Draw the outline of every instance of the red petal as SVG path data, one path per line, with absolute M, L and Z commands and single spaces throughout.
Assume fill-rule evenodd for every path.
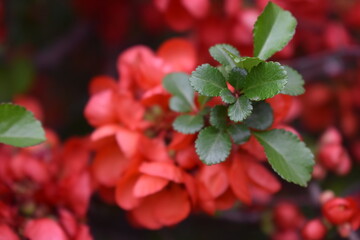
M 159 221 L 154 214 L 154 205 L 156 205 L 157 197 L 156 199 L 153 195 L 151 196 L 146 198 L 142 201 L 141 205 L 129 212 L 129 215 L 130 219 L 134 224 L 145 228 L 154 230 L 159 229 L 163 226 Z
M 37 240 L 68 240 L 64 232 L 61 228 L 58 223 L 51 219 L 47 218 L 39 218 L 41 219 L 32 220 L 27 223 L 24 230 L 24 236 L 27 238 Z
M 172 140 L 169 146 L 169 149 L 175 150 L 179 150 L 192 146 L 195 136 L 194 134 L 184 134 L 176 132 L 175 133 L 174 131 Z
M 0 240 L 18 240 L 20 239 L 10 227 L 4 224 L 0 224 Z
M 92 170 L 97 181 L 102 184 L 106 186 L 110 187 L 115 185 L 119 178 L 124 172 L 128 166 L 130 161 L 129 159 L 125 157 L 116 145 L 109 145 L 102 148 L 96 153 L 92 166 Z
M 107 90 L 117 90 L 118 88 L 118 86 L 114 79 L 111 77 L 107 76 L 103 75 L 105 76 L 98 76 L 93 78 L 90 83 L 89 89 L 90 95 L 93 95 L 102 91 Z
M 89 227 L 83 224 L 79 226 L 79 228 L 75 239 L 73 240 L 91 240 L 93 239 L 90 233 L 90 231 Z
M 173 162 L 170 158 L 164 141 L 162 138 L 158 138 L 150 139 L 149 138 L 145 136 L 141 138 L 141 142 L 140 144 L 141 148 L 139 150 L 145 158 L 146 158 L 151 161 L 160 162 Z
M 118 205 L 126 210 L 130 210 L 133 209 L 138 206 L 141 201 L 140 200 L 140 199 L 134 196 L 134 192 L 133 190 L 139 176 L 138 174 L 134 174 L 132 175 L 126 176 L 122 178 L 118 182 L 116 186 L 116 202 Z
M 85 108 L 85 116 L 90 124 L 94 126 L 99 126 L 107 124 L 115 123 L 116 119 L 114 109 L 114 100 L 113 93 L 111 90 L 107 90 L 96 94 L 91 97 Z
M 177 31 L 182 31 L 187 30 L 193 26 L 193 17 L 189 12 L 182 4 L 180 0 L 171 0 L 167 9 L 165 12 L 165 18 L 167 22 L 171 27 L 172 28 Z
M 74 237 L 77 231 L 77 226 L 78 228 L 77 222 L 73 214 L 67 210 L 63 208 L 60 208 L 59 211 L 59 215 L 60 219 L 59 220 L 61 224 L 66 232 L 70 237 Z
M 228 181 L 228 177 L 224 167 L 222 166 L 224 165 L 216 164 L 218 165 L 206 166 L 204 165 L 200 171 L 198 177 L 199 180 L 202 181 L 213 197 L 215 198 L 219 196 L 225 192 L 229 185 Z
M 186 191 L 179 186 L 174 184 L 168 189 L 160 192 L 153 197 L 156 198 L 156 205 L 154 208 L 154 214 L 160 223 L 166 226 L 170 226 L 178 223 L 183 220 L 189 215 L 191 208 L 189 197 Z
M 146 174 L 142 174 L 138 179 L 135 184 L 133 192 L 135 197 L 144 197 L 155 193 L 158 192 L 164 188 L 169 182 L 168 180 L 160 177 L 152 176 Z
M 249 178 L 252 182 L 252 183 L 261 188 L 269 192 L 270 193 L 275 193 L 279 191 L 281 187 L 281 185 L 277 178 L 272 175 L 268 170 L 259 163 L 252 161 L 247 161 L 246 164 L 246 171 Z
M 240 154 L 235 154 L 232 160 L 233 160 L 229 173 L 229 179 L 230 185 L 234 193 L 238 199 L 247 204 L 251 204 L 252 200 L 251 199 L 248 183 L 249 179 L 246 175 L 246 170 L 244 164 L 239 155 Z
M 197 62 L 195 49 L 192 43 L 184 39 L 178 38 L 175 38 L 168 40 L 161 45 L 156 54 L 165 60 L 164 61 L 172 66 L 174 71 L 178 71 L 191 72 L 195 67 L 196 62 Z
M 173 181 L 179 183 L 183 181 L 182 171 L 172 163 L 168 162 L 153 162 L 149 163 L 145 162 L 140 165 L 139 171 L 146 174 L 159 177 Z
M 234 206 L 234 202 L 235 203 L 237 199 L 236 197 L 230 188 L 228 188 L 227 191 L 215 200 L 216 208 L 216 209 L 221 210 L 225 210 L 229 209 Z
M 140 134 L 134 131 L 131 131 L 124 128 L 119 128 L 116 134 L 116 137 L 117 143 L 122 151 L 125 155 L 127 157 L 132 157 L 138 151 L 140 136 Z
M 96 128 L 95 130 L 91 135 L 91 140 L 95 142 L 107 137 L 110 137 L 115 135 L 119 129 L 120 128 L 118 124 L 109 124 Z
M 199 159 L 195 151 L 195 149 L 193 146 L 189 146 L 189 147 L 183 150 L 178 151 L 176 154 L 175 160 L 178 165 L 183 169 L 191 169 L 193 168 L 200 163 Z
M 209 0 L 182 0 L 182 3 L 190 13 L 194 16 L 198 18 L 201 18 L 205 16 L 208 11 L 209 5 Z

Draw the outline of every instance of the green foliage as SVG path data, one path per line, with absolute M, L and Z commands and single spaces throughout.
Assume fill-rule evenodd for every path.
M 202 116 L 200 115 L 180 115 L 182 116 L 178 116 L 173 123 L 173 128 L 176 130 L 185 134 L 192 134 L 198 132 L 204 125 L 204 121 Z
M 231 143 L 230 136 L 224 131 L 218 129 L 214 127 L 210 126 L 203 129 L 200 132 L 195 143 L 196 151 L 200 158 L 205 164 L 210 165 L 222 162 L 227 158 L 230 153 L 231 147 Z
M 281 93 L 295 96 L 304 93 L 304 82 L 300 74 L 289 67 L 285 67 L 276 62 L 266 62 L 265 60 L 281 49 L 289 42 L 295 31 L 296 21 L 289 12 L 285 11 L 276 5 L 270 2 L 256 22 L 254 29 L 254 45 L 255 57 L 243 57 L 233 46 L 226 44 L 218 44 L 209 49 L 210 55 L 222 65 L 213 67 L 208 64 L 203 64 L 193 71 L 189 79 L 190 85 L 197 93 L 198 108 L 194 108 L 194 92 L 189 90 L 189 85 L 178 90 L 172 88 L 181 88 L 180 82 L 186 79 L 185 75 L 176 75 L 165 78 L 164 86 L 174 95 L 170 101 L 170 106 L 174 111 L 183 112 L 189 111 L 198 113 L 195 115 L 182 115 L 176 118 L 173 125 L 176 130 L 185 133 L 194 133 L 200 130 L 195 145 L 197 154 L 204 163 L 209 165 L 225 161 L 230 153 L 232 144 L 245 144 L 253 134 L 264 147 L 270 163 L 275 171 L 286 180 L 304 186 L 310 178 L 314 161 L 311 152 L 294 134 L 281 130 L 276 129 L 265 131 L 272 126 L 274 119 L 272 107 L 265 100 Z M 228 82 L 231 86 L 228 89 Z M 211 97 L 221 97 L 215 99 Z
M 166 76 L 163 81 L 163 85 L 165 89 L 173 95 L 170 100 L 170 109 L 177 112 L 188 112 L 192 111 L 195 107 L 194 102 L 194 91 L 190 85 L 188 80 L 189 76 L 183 73 L 171 73 Z
M 242 144 L 248 141 L 251 135 L 251 133 L 248 127 L 247 127 L 243 124 L 237 123 L 239 124 L 234 124 L 230 126 L 227 130 L 227 131 L 230 135 L 232 139 L 235 144 Z
M 268 128 L 272 125 L 273 121 L 273 112 L 271 106 L 267 103 L 263 101 L 259 102 L 254 103 L 252 114 L 244 121 L 245 125 L 251 128 L 258 130 L 264 130 Z
M 292 68 L 288 66 L 284 66 L 288 76 L 288 81 L 281 93 L 288 95 L 295 96 L 303 94 L 305 91 L 304 86 L 303 88 L 304 82 L 304 81 L 302 77 L 297 71 Z
M 220 92 L 220 96 L 223 102 L 229 104 L 235 103 L 236 99 L 233 95 L 231 91 L 228 89 L 224 89 Z
M 228 80 L 231 85 L 237 90 L 239 90 L 243 88 L 244 86 L 244 84 L 247 74 L 246 70 L 242 68 L 236 67 L 232 69 L 229 74 L 229 80 Z
M 0 105 L 0 142 L 18 147 L 25 147 L 35 145 L 45 141 L 45 134 L 40 122 L 36 120 L 31 112 L 20 106 L 12 104 L 5 103 Z
M 253 34 L 254 36 L 254 56 L 259 58 L 265 60 L 269 58 L 275 53 L 283 49 L 292 38 L 295 32 L 297 22 L 290 12 L 285 11 L 275 4 L 271 2 L 269 2 L 262 13 L 258 18 L 254 26 Z
M 211 109 L 209 121 L 212 126 L 214 126 L 219 129 L 223 129 L 226 128 L 227 124 L 227 110 L 226 106 L 221 105 L 217 105 Z
M 230 105 L 228 109 L 228 115 L 231 120 L 235 122 L 239 122 L 242 121 L 248 117 L 251 113 L 253 108 L 251 103 L 249 99 L 245 96 L 242 96 L 238 98 L 235 103 Z
M 192 72 L 190 79 L 190 83 L 193 88 L 202 95 L 213 97 L 218 96 L 223 89 L 227 88 L 226 83 L 226 81 L 222 74 L 218 69 L 213 67 L 208 64 L 204 64 L 200 66 L 196 68 L 196 70 Z
M 273 97 L 274 96 L 284 89 L 285 85 L 287 82 L 287 74 L 283 66 L 276 62 L 263 62 L 253 68 L 251 72 L 247 76 L 245 80 L 244 87 L 243 91 L 248 98 L 252 100 L 258 101 Z
M 273 129 L 273 130 L 262 132 L 252 132 L 264 148 L 269 161 L 272 167 L 281 177 L 290 182 L 298 184 L 302 186 L 306 186 L 311 177 L 312 169 L 314 165 L 314 157 L 312 153 L 298 137 L 294 134 L 281 129 Z
M 229 55 L 228 52 L 230 52 L 235 55 L 239 57 L 239 53 L 237 49 L 230 45 L 226 44 L 218 44 L 213 46 L 209 49 L 209 51 L 211 56 L 217 61 L 221 64 L 225 65 L 229 65 L 233 67 L 235 67 L 235 64 L 233 60 Z

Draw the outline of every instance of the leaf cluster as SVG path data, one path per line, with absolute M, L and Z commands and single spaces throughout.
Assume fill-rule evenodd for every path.
M 254 42 L 254 57 L 243 57 L 235 47 L 227 44 L 217 44 L 209 49 L 210 54 L 220 65 L 216 67 L 206 64 L 198 66 L 191 76 L 181 73 L 168 74 L 164 80 L 164 87 L 173 95 L 170 101 L 170 108 L 174 111 L 186 114 L 178 116 L 173 124 L 174 129 L 185 134 L 191 134 L 199 132 L 195 145 L 199 158 L 206 164 L 215 164 L 225 161 L 231 151 L 232 144 L 243 144 L 247 142 L 252 134 L 262 145 L 272 167 L 280 176 L 289 181 L 304 186 L 310 178 L 314 161 L 311 152 L 297 136 L 292 133 L 277 129 L 269 130 L 273 122 L 273 110 L 266 100 L 280 93 L 295 96 L 304 93 L 303 80 L 299 73 L 288 66 L 282 66 L 279 62 L 265 61 L 278 51 L 279 51 L 290 41 L 294 34 L 296 25 L 296 20 L 289 12 L 282 9 L 270 1 L 255 23 L 253 34 Z M 204 103 L 214 97 L 218 97 L 222 100 L 222 104 L 210 107 Z M 201 104 L 196 107 L 196 102 Z M 197 101 L 193 100 L 197 96 Z

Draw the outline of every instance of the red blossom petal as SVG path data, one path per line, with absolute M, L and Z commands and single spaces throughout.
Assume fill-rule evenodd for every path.
M 161 138 L 157 138 L 149 139 L 149 138 L 145 136 L 141 138 L 141 142 L 140 144 L 141 148 L 139 150 L 145 158 L 146 158 L 151 161 L 160 162 L 173 162 L 170 158 L 164 140 Z
M 165 226 L 170 226 L 178 223 L 186 218 L 190 213 L 191 207 L 189 197 L 187 193 L 183 188 L 178 185 L 173 184 L 170 188 L 160 192 L 153 198 L 156 198 L 156 205 L 154 209 L 154 214 L 161 224 Z
M 182 0 L 182 3 L 186 8 L 193 16 L 197 18 L 201 18 L 205 17 L 208 11 L 209 7 L 209 0 Z
M 118 86 L 114 79 L 111 77 L 107 76 L 103 75 L 105 76 L 98 76 L 93 78 L 90 83 L 89 89 L 90 95 L 93 95 L 102 91 L 107 90 L 111 90 L 116 91 L 118 88 Z
M 195 151 L 195 149 L 193 146 L 189 146 L 189 147 L 183 150 L 178 151 L 176 154 L 175 160 L 178 165 L 183 169 L 191 169 L 193 168 L 200 163 L 199 159 Z
M 107 124 L 115 123 L 116 122 L 116 118 L 114 110 L 114 98 L 113 93 L 111 90 L 107 90 L 96 94 L 91 97 L 85 108 L 85 112 L 84 113 L 89 123 L 93 126 L 99 126 Z
M 174 132 L 173 135 L 173 137 L 171 142 L 169 145 L 169 149 L 176 150 L 180 150 L 190 146 L 192 146 L 195 136 L 194 134 L 183 134 L 178 132 Z
M 252 201 L 251 198 L 248 183 L 249 185 L 249 180 L 247 176 L 246 175 L 246 169 L 240 155 L 236 153 L 233 157 L 233 159 L 231 167 L 229 171 L 229 179 L 230 185 L 234 193 L 238 199 L 247 204 L 251 204 Z
M 227 191 L 215 200 L 216 208 L 216 209 L 221 210 L 225 210 L 229 209 L 234 206 L 234 204 L 237 199 L 236 197 L 230 188 L 228 188 Z
M 217 164 L 218 165 L 207 166 L 203 166 L 199 173 L 199 180 L 202 181 L 209 191 L 214 198 L 215 198 L 219 196 L 225 192 L 229 185 L 228 181 L 228 177 L 224 167 L 223 165 Z
M 90 231 L 89 227 L 83 224 L 81 224 L 79 228 L 76 236 L 74 240 L 91 240 L 93 239 L 90 233 Z
M 0 224 L 0 240 L 18 240 L 20 239 L 10 227 L 4 224 Z
M 158 199 L 153 196 L 153 195 L 149 197 L 144 199 L 140 205 L 136 208 L 129 212 L 130 221 L 139 226 L 145 228 L 154 230 L 159 229 L 163 226 L 159 221 L 154 214 L 154 204 L 155 206 Z
M 129 158 L 133 156 L 138 150 L 140 138 L 140 134 L 134 131 L 131 131 L 124 128 L 119 128 L 116 134 L 116 139 L 117 143 L 124 154 L 125 156 Z
M 113 136 L 116 134 L 120 127 L 118 124 L 109 124 L 96 128 L 95 130 L 91 135 L 91 140 L 95 142 L 96 141 L 98 141 L 104 138 Z
M 134 192 L 133 190 L 139 176 L 138 174 L 133 174 L 131 175 L 125 176 L 119 180 L 116 186 L 116 190 L 115 194 L 116 198 L 116 203 L 121 207 L 126 210 L 130 210 L 135 208 L 136 207 L 141 203 L 140 199 L 135 196 L 134 197 Z
M 176 31 L 183 31 L 187 30 L 192 27 L 193 23 L 193 17 L 191 14 L 185 7 L 181 2 L 181 0 L 171 0 L 165 12 L 165 18 L 167 22 L 170 26 L 172 28 Z
M 96 153 L 94 161 L 92 165 L 92 170 L 97 181 L 102 184 L 110 187 L 115 185 L 119 178 L 125 171 L 129 164 L 129 159 L 125 157 L 116 145 L 109 145 L 102 148 L 98 151 Z
M 281 185 L 277 178 L 272 175 L 265 167 L 258 163 L 253 161 L 247 161 L 246 164 L 246 171 L 249 178 L 252 182 L 252 183 L 261 188 L 269 192 L 270 193 L 275 193 L 279 191 L 281 187 Z
M 32 220 L 27 223 L 24 230 L 24 236 L 27 238 L 37 240 L 69 240 L 66 236 L 64 232 L 61 228 L 58 223 L 51 219 L 47 218 L 39 218 L 41 219 Z
M 146 174 L 142 174 L 138 179 L 135 184 L 133 192 L 135 197 L 144 197 L 155 193 L 158 192 L 164 188 L 169 182 L 169 180 L 160 177 L 148 175 Z
M 147 163 L 149 162 L 145 162 L 140 165 L 139 170 L 142 174 L 143 173 L 154 176 L 160 177 L 176 182 L 180 183 L 184 180 L 183 179 L 182 171 L 172 163 L 170 162 L 155 162 Z
M 157 52 L 158 56 L 164 59 L 165 62 L 169 64 L 173 67 L 174 71 L 190 72 L 194 70 L 196 62 L 197 62 L 195 49 L 192 43 L 187 40 L 179 38 L 175 38 L 168 40 L 161 45 Z

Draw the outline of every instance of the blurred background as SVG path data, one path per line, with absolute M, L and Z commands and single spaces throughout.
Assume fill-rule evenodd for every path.
M 199 63 L 212 62 L 207 52 L 208 47 L 216 43 L 229 43 L 239 48 L 242 55 L 252 55 L 252 29 L 254 22 L 266 4 L 267 0 L 200 0 L 196 1 L 176 0 L 51 0 L 0 0 L 0 102 L 14 101 L 20 103 L 25 99 L 38 101 L 43 108 L 43 122 L 45 126 L 55 130 L 63 140 L 75 135 L 83 136 L 90 133 L 92 129 L 83 117 L 83 110 L 88 100 L 88 84 L 93 77 L 99 75 L 108 75 L 118 78 L 116 64 L 118 55 L 132 45 L 143 44 L 155 49 L 166 39 L 177 36 L 186 37 L 194 43 L 200 57 Z M 294 14 L 298 21 L 297 31 L 294 38 L 286 48 L 274 56 L 273 59 L 292 66 L 305 77 L 307 93 L 298 99 L 302 109 L 300 117 L 294 123 L 310 146 L 328 126 L 336 126 L 344 137 L 344 143 L 355 163 L 360 161 L 360 135 L 359 131 L 360 89 L 360 0 L 275 0 L 276 3 Z M 132 228 L 126 220 L 124 212 L 117 207 L 104 204 L 94 195 L 88 214 L 88 222 L 95 239 L 236 239 L 236 236 L 244 236 L 244 239 L 265 239 L 269 220 L 252 213 L 251 209 L 247 212 L 228 211 L 220 213 L 214 218 L 203 215 L 192 216 L 177 226 L 157 231 L 149 231 Z M 357 163 L 346 176 L 340 179 L 330 175 L 323 187 L 333 188 L 338 193 L 350 192 L 359 185 L 348 184 L 358 177 L 359 168 Z M 276 197 L 285 199 L 289 197 L 305 207 L 311 200 L 305 189 L 284 183 L 284 190 Z M 315 216 L 319 213 L 310 213 Z

